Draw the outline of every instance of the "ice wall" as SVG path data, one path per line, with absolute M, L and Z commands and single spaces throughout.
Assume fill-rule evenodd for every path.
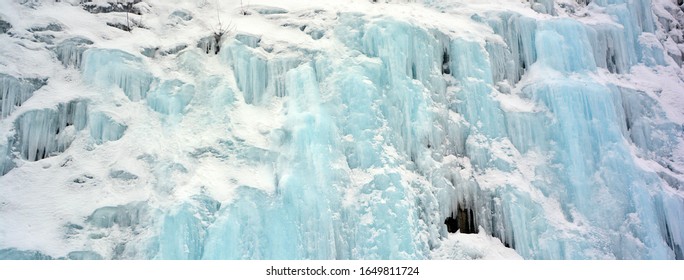
M 114 141 L 120 139 L 123 135 L 126 129 L 126 125 L 120 123 L 114 120 L 106 114 L 101 112 L 94 112 L 89 115 L 89 126 L 90 136 L 94 139 L 99 143 L 110 141 Z
M 344 152 L 351 170 L 366 169 L 383 160 L 372 148 L 377 135 L 363 135 L 382 127 L 389 131 L 380 142 L 397 149 L 416 173 L 427 174 L 439 170 L 444 178 L 432 177 L 432 194 L 422 198 L 432 203 L 440 217 L 422 216 L 411 209 L 390 209 L 369 203 L 357 209 L 358 217 L 396 228 L 408 227 L 403 233 L 419 227 L 420 239 L 404 237 L 398 232 L 380 230 L 378 242 L 364 248 L 397 248 L 388 252 L 360 249 L 364 258 L 396 258 L 421 256 L 420 248 L 438 241 L 439 235 L 430 235 L 431 229 L 439 233 L 438 222 L 459 208 L 473 209 L 477 224 L 525 257 L 545 259 L 570 258 L 673 258 L 681 256 L 681 240 L 668 215 L 680 211 L 683 202 L 680 195 L 662 197 L 653 193 L 670 193 L 669 186 L 654 173 L 641 169 L 630 154 L 629 139 L 639 146 L 652 141 L 638 140 L 643 129 L 624 125 L 632 119 L 623 112 L 634 112 L 638 102 L 623 99 L 626 91 L 594 81 L 591 74 L 602 68 L 614 73 L 627 73 L 635 63 L 664 64 L 658 55 L 649 55 L 638 39 L 642 31 L 652 31 L 648 17 L 635 10 L 616 9 L 615 16 L 625 15 L 622 30 L 603 25 L 588 26 L 571 19 L 534 20 L 505 12 L 488 22 L 507 44 L 471 42 L 434 33 L 404 23 L 380 20 L 366 25 L 360 37 L 343 37 L 349 46 L 380 60 L 354 64 L 366 67 L 340 67 L 346 71 L 318 69 L 327 79 L 347 81 L 349 88 L 341 93 L 343 108 L 356 108 L 365 114 L 345 109 L 346 118 L 338 119 L 337 128 L 354 140 Z M 404 205 L 405 199 L 420 197 L 418 191 L 400 180 L 406 174 L 376 176 L 360 189 L 371 197 L 362 201 L 395 201 L 390 205 Z M 496 82 L 506 80 L 514 86 L 525 73 L 545 70 L 550 77 L 530 82 L 511 97 L 535 105 L 533 110 L 512 110 L 506 103 Z M 427 158 L 430 150 L 451 151 L 452 155 L 465 157 L 473 173 L 465 177 L 457 172 L 441 169 L 429 160 L 443 160 L 444 154 Z M 528 176 L 519 161 L 541 155 L 541 161 L 533 164 L 531 182 L 507 181 L 492 184 L 490 176 Z M 647 133 L 650 140 L 662 133 L 672 148 L 677 130 L 650 123 L 662 129 Z M 351 230 L 359 236 L 379 230 L 375 223 L 370 230 L 362 223 Z M 394 224 L 383 217 L 394 217 L 397 211 L 408 217 L 409 223 Z M 382 95 L 378 109 L 365 109 L 364 102 L 373 103 L 373 95 Z M 442 103 L 449 109 L 446 114 L 431 114 L 429 108 Z M 677 206 L 660 211 L 667 198 L 677 200 Z M 416 123 L 435 123 L 439 126 L 424 128 Z M 560 208 L 549 208 L 548 202 L 559 204 Z M 606 211 L 593 211 L 604 206 Z M 450 60 L 445 68 L 445 56 Z M 355 120 L 346 125 L 345 119 Z
M 101 112 L 88 113 L 88 100 L 77 100 L 64 103 L 59 103 L 53 108 L 48 108 L 37 110 L 29 110 L 18 115 L 13 123 L 14 131 L 6 142 L 0 143 L 0 173 L 4 175 L 16 166 L 14 160 L 36 161 L 57 155 L 65 151 L 79 135 L 81 130 L 88 128 L 90 132 L 90 136 L 98 143 L 117 140 L 121 138 L 126 130 L 126 126 L 114 120 L 109 116 Z
M 74 37 L 66 39 L 57 45 L 53 50 L 56 55 L 58 60 L 66 67 L 73 67 L 80 68 L 82 65 L 83 54 L 87 48 L 87 46 L 94 43 L 88 39 L 81 37 Z
M 0 119 L 7 118 L 16 108 L 20 106 L 32 96 L 33 92 L 45 85 L 47 80 L 43 79 L 34 78 L 26 79 L 18 79 L 12 76 L 0 73 Z
M 302 53 L 289 53 L 286 55 L 277 56 L 270 58 L 267 52 L 260 48 L 253 48 L 256 46 L 252 39 L 242 38 L 242 40 L 236 40 L 225 47 L 225 51 L 220 54 L 223 61 L 230 64 L 234 68 L 235 80 L 239 88 L 243 92 L 246 104 L 263 104 L 269 101 L 269 97 L 282 97 L 288 94 L 285 85 L 285 72 L 298 66 L 301 62 Z
M 46 108 L 21 111 L 12 120 L 15 133 L 0 149 L 0 171 L 7 173 L 15 161 L 38 161 L 64 153 L 78 137 L 89 137 L 83 149 L 95 153 L 118 141 L 133 154 L 108 163 L 95 182 L 116 182 L 116 191 L 148 191 L 124 203 L 97 205 L 84 218 L 64 227 L 72 241 L 83 245 L 58 256 L 48 256 L 38 251 L 9 248 L 0 250 L 0 258 L 135 259 L 426 259 L 443 246 L 450 246 L 446 218 L 467 222 L 458 229 L 492 236 L 527 259 L 684 259 L 684 199 L 676 155 L 682 132 L 681 126 L 671 121 L 650 92 L 620 80 L 636 67 L 666 67 L 672 63 L 655 34 L 657 30 L 649 0 L 580 1 L 571 6 L 605 14 L 609 20 L 588 21 L 565 15 L 571 7 L 551 0 L 529 1 L 531 9 L 549 16 L 531 16 L 508 11 L 473 13 L 461 18 L 487 34 L 460 33 L 397 18 L 346 12 L 335 13 L 330 32 L 311 34 L 324 19 L 298 29 L 308 35 L 290 42 L 244 33 L 218 40 L 213 35 L 200 40 L 196 48 L 180 48 L 157 57 L 155 48 L 146 58 L 120 50 L 92 48 L 93 42 L 81 37 L 69 37 L 51 49 L 65 68 L 77 67 L 87 86 L 107 97 L 93 101 L 80 99 Z M 40 86 L 6 75 L 0 75 L 3 118 L 11 115 Z M 280 29 L 292 26 L 288 9 L 257 7 L 260 19 L 276 21 Z
M 105 88 L 116 86 L 121 89 L 128 98 L 133 101 L 138 101 L 145 98 L 155 78 L 146 70 L 140 58 L 125 52 L 119 50 L 105 49 L 88 49 L 83 54 L 82 70 L 84 79 L 98 86 Z
M 87 125 L 87 103 L 83 101 L 73 101 L 65 104 L 59 104 L 56 109 L 45 109 L 26 112 L 19 117 L 16 122 L 17 137 L 16 144 L 18 150 L 22 158 L 31 161 L 35 161 L 49 157 L 66 150 L 76 136 L 77 131 L 81 130 Z
M 590 74 L 602 67 L 613 73 L 626 73 L 636 61 L 626 45 L 639 43 L 623 40 L 628 36 L 606 26 L 588 26 L 571 19 L 537 20 L 503 12 L 487 22 L 505 43 L 468 41 L 394 20 L 354 21 L 354 15 L 342 15 L 339 39 L 364 55 L 342 60 L 314 58 L 315 76 L 307 66 L 288 72 L 288 116 L 307 113 L 288 139 L 295 155 L 286 161 L 299 171 L 282 178 L 274 195 L 244 188 L 227 212 L 218 212 L 217 224 L 208 230 L 210 249 L 205 258 L 424 258 L 445 234 L 441 221 L 461 209 L 472 209 L 476 224 L 527 258 L 549 259 L 572 258 L 675 258 L 681 254 L 677 234 L 662 211 L 663 198 L 652 193 L 667 192 L 667 186 L 657 175 L 640 169 L 632 157 L 626 139 L 638 139 L 641 128 L 625 128 L 625 110 L 633 112 L 638 103 L 623 100 L 623 90 L 594 81 Z M 311 220 L 323 221 L 310 230 L 323 233 L 328 243 L 286 225 Z M 336 166 L 341 159 L 349 169 L 348 174 L 371 174 L 360 183 L 353 176 L 338 176 L 316 166 Z M 548 71 L 549 77 L 529 82 L 516 93 L 503 91 L 536 71 Z M 342 193 L 358 185 L 356 206 L 336 210 Z M 269 250 L 283 238 L 300 240 L 285 254 Z M 265 84 L 264 78 L 248 79 L 254 68 L 235 67 L 235 78 Z M 301 158 L 317 148 L 321 140 L 328 151 L 341 150 L 342 154 L 319 153 Z M 289 192 L 313 184 L 319 188 L 297 191 L 298 203 L 288 203 Z M 511 100 L 532 105 L 533 109 L 515 110 L 504 102 Z M 490 176 L 524 176 L 523 181 L 495 179 Z M 536 156 L 531 172 L 521 162 Z M 364 29 L 355 36 L 343 31 L 360 26 Z M 429 177 L 430 182 L 412 179 L 411 173 Z M 682 205 L 681 196 L 677 205 L 664 212 L 676 213 Z M 320 209 L 346 217 L 320 216 Z M 337 132 L 344 139 L 340 142 L 326 138 Z M 286 228 L 276 237 L 269 228 Z M 395 149 L 396 157 L 387 156 L 387 146 Z M 280 215 L 287 223 L 271 220 L 272 215 Z M 325 99 L 321 87 L 336 97 Z M 446 159 L 461 158 L 466 162 L 447 162 Z M 404 171 L 393 170 L 393 165 L 406 166 Z M 298 138 L 303 131 L 315 138 Z M 557 203 L 560 208 L 550 208 L 547 203 Z M 305 199 L 310 195 L 319 198 L 314 201 Z M 636 140 L 639 146 L 651 141 Z M 315 209 L 310 214 L 299 209 Z M 602 206 L 606 211 L 593 211 Z M 676 135 L 671 129 L 665 134 Z M 379 168 L 380 174 L 370 171 Z

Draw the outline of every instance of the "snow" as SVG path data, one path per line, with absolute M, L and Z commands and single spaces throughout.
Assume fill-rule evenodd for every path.
M 505 248 L 499 239 L 494 238 L 486 234 L 481 229 L 481 233 L 475 234 L 462 234 L 459 232 L 453 234 L 449 234 L 447 238 L 442 242 L 441 247 L 432 252 L 432 259 L 441 259 L 445 260 L 449 259 L 478 260 L 500 260 L 505 259 L 510 260 L 523 259 L 515 251 L 509 248 Z
M 677 21 L 662 0 L 598 1 L 583 5 L 572 1 L 388 1 L 380 4 L 367 1 L 254 0 L 242 7 L 240 1 L 145 0 L 134 5 L 142 14 L 118 12 L 90 14 L 74 1 L 0 1 L 0 18 L 12 25 L 0 38 L 0 194 L 0 258 L 141 259 L 683 259 L 684 167 L 684 113 L 681 56 L 677 57 L 677 34 L 663 20 Z M 448 233 L 443 221 L 463 209 L 472 210 L 479 234 Z M 103 9 L 109 6 L 105 0 L 92 2 Z M 132 26 L 130 33 L 111 25 Z

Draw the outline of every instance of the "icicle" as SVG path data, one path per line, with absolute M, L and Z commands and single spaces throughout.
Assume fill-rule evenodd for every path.
M 535 46 L 537 23 L 534 19 L 522 16 L 518 14 L 505 12 L 487 18 L 487 22 L 492 28 L 494 32 L 503 38 L 507 46 L 514 64 L 506 67 L 512 67 L 512 73 L 515 73 L 508 79 L 512 86 L 519 81 L 523 74 L 527 72 L 529 67 L 537 60 L 537 55 Z
M 203 38 L 198 41 L 197 46 L 199 48 L 204 52 L 207 54 L 211 54 L 214 55 L 219 53 L 220 49 L 219 40 L 220 40 L 220 36 L 216 35 L 212 35 Z
M 92 45 L 94 43 L 86 38 L 80 37 L 73 37 L 65 40 L 58 44 L 53 50 L 57 56 L 57 59 L 66 67 L 70 67 L 81 68 L 83 54 L 87 48 L 88 45 Z
M 6 174 L 12 169 L 15 167 L 13 162 L 12 159 L 10 148 L 12 143 L 11 142 L 9 143 L 0 143 L 0 176 L 2 176 Z
M 6 118 L 8 116 L 19 106 L 20 106 L 33 95 L 33 92 L 45 85 L 47 81 L 46 79 L 18 79 L 12 76 L 0 73 L 0 119 Z
M 629 67 L 634 64 L 633 59 L 637 56 L 634 52 L 634 48 L 630 47 L 621 28 L 613 25 L 608 25 L 601 24 L 588 27 L 588 33 L 594 53 L 595 62 L 598 67 L 606 68 L 612 73 L 618 73 L 620 74 L 629 72 Z
M 87 122 L 87 103 L 83 101 L 73 101 L 66 104 L 59 104 L 57 109 L 48 109 L 29 111 L 21 115 L 15 123 L 18 140 L 16 144 L 22 158 L 31 161 L 35 161 L 52 156 L 56 153 L 60 153 L 67 149 L 73 139 L 75 132 L 84 128 Z
M 264 104 L 272 97 L 282 97 L 287 95 L 285 80 L 285 73 L 301 64 L 301 54 L 283 55 L 268 59 L 262 50 L 253 49 L 249 46 L 244 44 L 240 41 L 234 41 L 227 46 L 228 50 L 223 53 L 223 59 L 232 65 L 236 81 L 239 89 L 243 92 L 246 104 Z
M 107 88 L 114 85 L 122 89 L 125 95 L 132 101 L 138 101 L 145 98 L 151 84 L 156 80 L 146 69 L 140 58 L 119 50 L 101 49 L 89 49 L 84 52 L 83 57 L 82 70 L 84 79 L 96 85 Z

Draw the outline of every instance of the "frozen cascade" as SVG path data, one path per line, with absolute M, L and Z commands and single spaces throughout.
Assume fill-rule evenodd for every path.
M 611 73 L 628 73 L 630 68 L 635 62 L 634 60 L 636 57 L 634 49 L 625 39 L 625 35 L 618 26 L 606 24 L 599 24 L 591 27 L 587 31 L 593 48 L 595 61 L 597 66 L 608 69 Z
M 507 47 L 506 49 L 502 50 L 496 48 L 497 44 L 492 42 L 490 48 L 487 48 L 491 56 L 492 69 L 496 74 L 494 82 L 506 80 L 512 85 L 517 83 L 526 71 L 526 69 L 536 61 L 536 52 L 534 47 L 535 37 L 535 32 L 537 25 L 536 20 L 513 13 L 506 12 L 493 15 L 487 17 L 486 22 L 493 30 L 497 34 L 502 37 Z M 483 19 L 476 17 L 478 21 Z
M 43 79 L 34 78 L 26 79 L 18 79 L 12 76 L 0 73 L 0 119 L 3 119 L 10 115 L 18 106 L 20 106 L 32 96 L 33 92 L 45 85 L 47 80 Z
M 217 201 L 205 195 L 198 195 L 193 197 L 192 201 L 184 203 L 178 210 L 165 216 L 163 222 L 161 232 L 158 238 L 159 250 L 158 258 L 163 259 L 172 259 L 189 260 L 202 258 L 205 250 L 204 243 L 207 233 L 207 227 L 214 222 L 216 213 L 220 208 L 221 204 Z
M 64 162 L 58 154 L 77 144 L 87 155 L 116 154 L 115 146 L 130 147 L 132 155 L 115 155 L 117 162 L 107 162 L 104 173 L 92 168 L 93 191 L 115 179 L 118 191 L 135 193 L 134 199 L 107 198 L 62 228 L 80 246 L 53 254 L 0 241 L 0 259 L 429 259 L 459 234 L 476 233 L 499 242 L 526 259 L 684 259 L 684 190 L 678 155 L 683 126 L 669 119 L 655 93 L 620 79 L 648 66 L 663 71 L 673 63 L 662 44 L 649 0 L 577 1 L 584 10 L 608 15 L 609 20 L 590 21 L 564 15 L 570 8 L 550 0 L 529 0 L 529 6 L 543 16 L 490 10 L 459 17 L 488 34 L 477 36 L 388 16 L 371 16 L 350 12 L 335 12 L 333 28 L 325 29 L 326 19 L 315 18 L 310 25 L 299 30 L 305 43 L 280 42 L 266 34 L 238 33 L 232 38 L 205 37 L 196 48 L 179 48 L 177 53 L 144 58 L 121 50 L 90 47 L 100 45 L 82 37 L 68 37 L 51 50 L 65 67 L 79 68 L 86 85 L 105 96 L 62 103 L 53 108 L 23 108 L 11 115 L 38 88 L 24 79 L 0 75 L 3 97 L 2 117 L 13 123 L 16 135 L 0 143 L 0 171 L 4 174 L 22 160 L 36 161 L 55 156 L 54 162 Z M 298 11 L 263 6 L 255 8 L 260 20 L 278 22 L 269 28 L 285 28 Z M 330 30 L 312 40 L 304 30 Z M 192 17 L 175 25 L 191 24 L 200 19 Z M 149 152 L 138 141 L 151 142 Z M 40 168 L 55 171 L 46 161 Z M 72 153 L 76 165 L 84 159 Z M 324 17 L 322 11 L 309 14 Z
M 138 101 L 145 98 L 151 86 L 155 79 L 150 73 L 146 71 L 141 59 L 133 55 L 119 50 L 105 49 L 88 49 L 83 54 L 82 70 L 84 79 L 100 87 L 107 88 L 113 85 L 119 87 L 128 98 L 132 101 Z
M 373 84 L 384 89 L 382 93 L 385 100 L 380 105 L 380 112 L 387 121 L 392 130 L 399 134 L 393 135 L 388 139 L 394 146 L 399 148 L 409 155 L 412 161 L 417 161 L 421 148 L 428 145 L 427 140 L 429 132 L 420 123 L 429 122 L 428 106 L 427 101 L 430 91 L 438 93 L 445 91 L 446 84 L 441 77 L 442 62 L 445 46 L 438 40 L 442 37 L 431 34 L 422 29 L 413 27 L 407 23 L 385 20 L 369 26 L 361 39 L 362 47 L 361 51 L 371 57 L 378 57 L 382 60 L 379 76 L 375 77 Z M 391 36 L 387 34 L 402 34 Z M 421 81 L 417 84 L 414 80 Z
M 677 125 L 667 121 L 663 112 L 653 108 L 658 108 L 656 101 L 644 93 L 633 89 L 617 87 L 612 87 L 611 90 L 616 100 L 618 119 L 624 121 L 621 126 L 624 136 L 637 146 L 642 149 L 642 157 L 657 160 L 672 160 L 674 154 L 673 147 L 676 146 L 678 129 Z
M 198 41 L 197 46 L 199 48 L 205 52 L 207 54 L 217 54 L 220 50 L 220 42 L 218 42 L 220 38 L 220 37 L 216 35 L 212 35 L 203 38 Z
M 88 124 L 91 137 L 99 143 L 110 141 L 114 141 L 120 139 L 123 135 L 127 127 L 127 126 L 116 121 L 106 114 L 102 112 L 96 112 L 90 114 L 88 118 L 89 124 Z
M 544 105 L 555 118 L 545 120 L 544 114 L 527 114 L 523 120 L 520 113 L 508 113 L 507 124 L 508 137 L 522 153 L 533 147 L 557 157 L 550 163 L 565 166 L 563 173 L 554 174 L 551 178 L 564 178 L 562 182 L 550 185 L 563 186 L 567 189 L 545 188 L 546 183 L 534 182 L 545 196 L 559 197 L 562 205 L 572 205 L 575 209 L 564 209 L 572 222 L 572 211 L 576 210 L 598 226 L 607 225 L 611 229 L 629 226 L 622 224 L 609 224 L 616 221 L 623 221 L 632 214 L 656 219 L 655 206 L 659 204 L 659 198 L 647 194 L 645 187 L 660 189 L 658 181 L 653 174 L 643 174 L 629 158 L 623 158 L 630 153 L 623 143 L 620 125 L 623 119 L 610 104 L 621 109 L 621 101 L 611 94 L 611 89 L 591 82 L 589 78 L 574 82 L 564 79 L 555 81 L 538 82 L 523 89 L 523 95 Z M 537 67 L 549 68 L 561 72 L 580 72 L 592 71 L 596 67 L 586 45 L 573 46 L 573 44 L 590 42 L 583 27 L 571 21 L 554 21 L 543 21 L 535 32 Z M 580 255 L 557 255 L 566 251 L 570 252 L 600 250 L 589 248 L 568 248 L 572 240 L 547 240 L 542 236 L 522 236 L 547 231 L 548 223 L 542 223 L 536 226 L 526 225 L 535 215 L 515 216 L 517 214 L 503 212 L 503 219 L 511 219 L 506 227 L 513 232 L 504 241 L 513 245 L 522 256 L 533 258 L 579 258 Z M 630 258 L 673 258 L 673 252 L 659 235 L 671 236 L 670 230 L 654 220 L 644 219 L 640 221 L 652 231 L 631 233 L 644 239 L 640 242 L 650 242 L 648 251 L 638 250 L 639 242 L 632 244 L 624 240 L 613 239 L 612 254 L 605 257 Z M 493 122 L 489 120 L 497 113 L 471 114 L 466 110 L 464 116 L 470 123 L 487 124 L 481 127 L 495 128 L 501 124 L 502 117 Z M 623 205 L 613 205 L 609 208 L 615 213 L 596 215 L 592 211 L 609 197 L 623 197 L 615 201 L 628 202 Z M 483 170 L 487 168 L 487 162 L 496 169 L 505 170 L 498 162 L 484 157 L 470 155 L 471 162 Z M 480 104 L 473 109 L 499 107 L 495 104 L 488 105 L 470 100 L 461 104 Z M 544 252 L 536 241 L 558 252 Z M 630 176 L 618 175 L 625 170 L 632 170 Z M 491 91 L 485 88 L 483 93 L 476 96 L 485 96 Z M 670 137 L 674 137 L 674 130 L 668 130 Z M 596 175 L 602 177 L 596 186 Z M 595 234 L 611 234 L 597 230 Z M 598 165 L 586 167 L 586 162 Z M 517 200 L 516 205 L 527 204 Z M 620 255 L 630 251 L 633 255 Z M 526 230 L 515 225 L 525 225 Z M 556 143 L 553 147 L 544 143 Z M 539 129 L 551 125 L 550 129 Z M 579 110 L 569 108 L 584 108 Z M 489 213 L 489 210 L 479 212 Z
M 287 89 L 285 85 L 285 72 L 298 66 L 303 55 L 298 52 L 291 53 L 273 58 L 268 58 L 268 53 L 264 50 L 254 48 L 249 40 L 246 44 L 237 39 L 222 49 L 226 50 L 220 54 L 223 61 L 233 66 L 235 78 L 239 89 L 243 92 L 246 104 L 263 104 L 269 101 L 269 97 L 282 97 L 287 95 Z
M 140 240 L 146 236 L 145 232 L 156 223 L 151 218 L 159 215 L 158 211 L 151 209 L 147 203 L 143 201 L 137 201 L 122 205 L 101 207 L 97 209 L 84 220 L 91 233 L 89 239 L 97 240 L 105 238 L 111 234 L 123 235 L 124 237 L 117 240 L 113 249 L 106 258 L 113 259 L 150 258 L 150 252 L 156 253 L 159 250 L 154 245 Z M 93 252 L 86 254 L 80 253 L 76 256 L 96 259 L 99 254 Z
M 597 67 L 590 51 L 592 50 L 586 30 L 578 21 L 562 19 L 545 21 L 540 24 L 536 32 L 535 40 L 537 52 L 537 58 L 540 64 L 561 72 L 573 72 L 594 71 Z
M 92 45 L 94 43 L 92 41 L 82 37 L 74 37 L 65 40 L 58 44 L 53 50 L 57 56 L 57 59 L 66 67 L 70 67 L 80 68 L 82 63 L 83 55 L 88 45 Z
M 8 142 L 0 142 L 0 175 L 4 175 L 8 172 L 15 167 L 13 162 L 12 161 L 13 157 L 11 153 L 11 148 Z
M 45 109 L 26 112 L 19 117 L 16 122 L 17 140 L 15 144 L 22 158 L 31 161 L 35 161 L 52 156 L 56 153 L 60 153 L 67 149 L 74 138 L 76 132 L 83 129 L 87 124 L 87 102 L 79 100 L 63 104 L 59 104 L 56 109 Z
M 296 259 L 307 258 L 316 259 L 349 258 L 348 242 L 343 239 L 348 235 L 343 232 L 340 213 L 335 213 L 334 209 L 339 209 L 340 199 L 337 188 L 343 185 L 346 173 L 336 169 L 331 163 L 342 158 L 341 154 L 335 154 L 334 124 L 323 108 L 319 107 L 320 98 L 315 74 L 310 66 L 304 64 L 288 74 L 288 88 L 292 98 L 288 108 L 289 140 L 282 144 L 289 147 L 290 152 L 281 155 L 277 161 L 279 166 L 277 188 L 275 197 L 247 186 L 238 189 L 240 199 L 223 209 L 219 213 L 215 224 L 208 229 L 204 259 Z M 322 189 L 318 186 L 331 186 Z
M 260 42 L 261 40 L 260 36 L 258 36 L 250 34 L 246 34 L 240 33 L 242 34 L 236 34 L 235 37 L 236 40 L 251 48 L 255 48 L 260 46 Z

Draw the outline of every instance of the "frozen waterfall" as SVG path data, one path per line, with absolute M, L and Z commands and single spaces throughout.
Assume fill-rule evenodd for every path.
M 5 7 L 27 9 L 63 22 L 60 28 L 20 29 L 35 23 L 0 11 L 12 25 L 0 40 L 23 50 L 0 47 L 0 76 L 0 252 L 0 259 L 424 259 L 463 255 L 453 236 L 470 233 L 491 236 L 497 250 L 513 251 L 524 259 L 684 259 L 684 128 L 681 95 L 683 89 L 681 30 L 663 0 L 557 1 L 504 1 L 505 8 L 461 1 L 392 1 L 374 4 L 357 0 L 359 6 L 311 1 L 311 8 L 274 2 L 246 7 L 240 16 L 231 11 L 233 29 L 193 35 L 210 24 L 195 15 L 211 8 L 174 1 L 142 0 L 133 6 L 147 18 L 128 32 L 112 28 L 121 11 L 103 6 L 95 13 L 67 3 L 44 3 L 30 8 L 13 2 Z M 48 60 L 46 70 L 26 71 L 37 52 Z M 59 12 L 87 15 L 89 20 L 103 20 L 90 27 Z M 43 227 L 26 229 L 26 223 L 44 223 Z M 219 38 L 208 52 L 207 42 Z M 483 257 L 465 252 L 466 259 Z

